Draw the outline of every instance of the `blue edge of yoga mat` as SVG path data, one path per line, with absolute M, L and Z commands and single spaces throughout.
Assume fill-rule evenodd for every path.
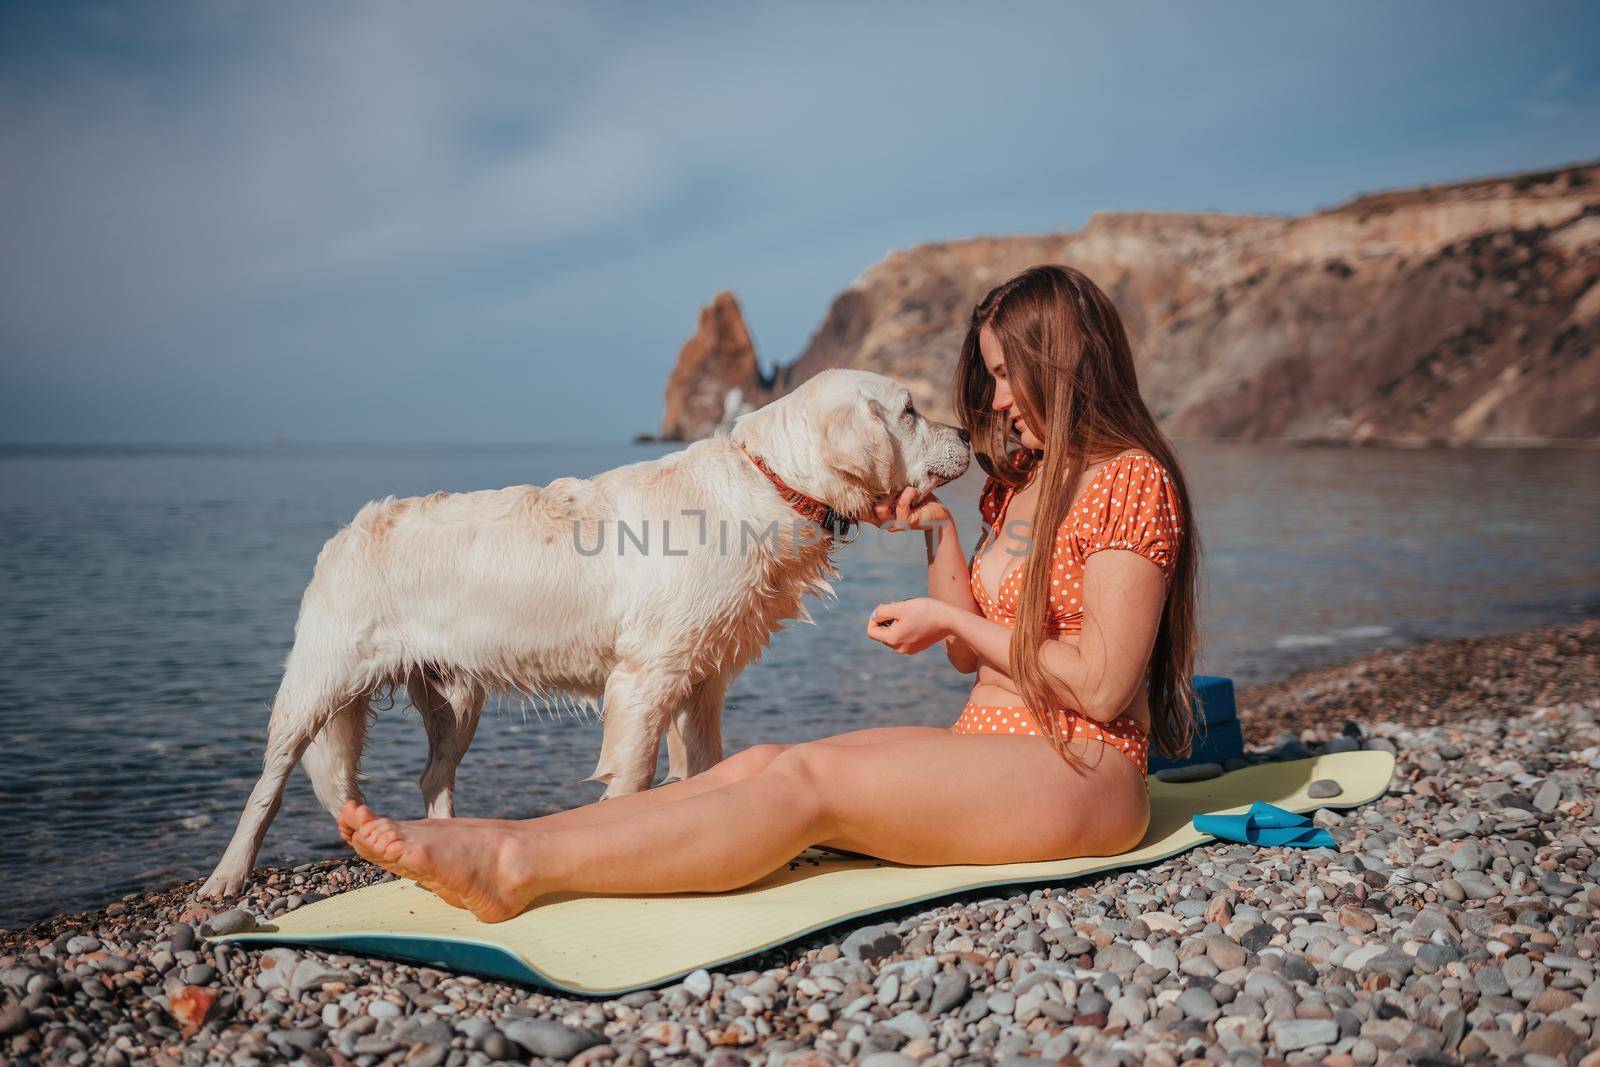
M 1244 750 L 1243 736 L 1238 722 L 1234 687 L 1231 679 L 1219 676 L 1197 675 L 1192 679 L 1198 702 L 1193 752 L 1189 757 L 1175 760 L 1164 757 L 1152 750 L 1149 759 L 1149 768 L 1152 772 L 1199 763 L 1221 763 L 1228 759 L 1242 757 Z

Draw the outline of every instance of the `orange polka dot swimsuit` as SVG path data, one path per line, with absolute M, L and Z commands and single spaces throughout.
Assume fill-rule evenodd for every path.
M 1180 507 L 1176 488 L 1165 469 L 1148 453 L 1133 451 L 1117 457 L 1095 472 L 1056 532 L 1050 553 L 1051 578 L 1047 633 L 1054 636 L 1082 633 L 1081 587 L 1085 560 L 1095 552 L 1110 549 L 1133 551 L 1155 562 L 1170 584 L 1175 569 L 1178 543 L 1182 533 Z M 969 564 L 970 588 L 983 616 L 1014 629 L 1025 562 L 1007 567 L 995 596 L 990 597 L 979 578 L 979 561 L 1015 490 L 991 476 L 984 485 L 979 504 L 986 530 Z M 1127 714 L 1101 724 L 1068 708 L 1052 709 L 1064 737 L 1098 740 L 1127 755 L 1142 772 L 1147 772 L 1149 741 L 1142 726 Z M 953 732 L 1039 735 L 1038 723 L 1027 707 L 968 704 L 951 728 Z

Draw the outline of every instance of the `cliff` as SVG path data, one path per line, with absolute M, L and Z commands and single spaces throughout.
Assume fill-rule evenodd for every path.
M 701 310 L 697 330 L 681 349 L 667 386 L 666 408 L 658 437 L 662 440 L 689 440 L 707 436 L 721 425 L 772 396 L 772 383 L 761 374 L 752 340 L 735 297 L 726 291 L 716 294 L 711 304 Z
M 725 293 L 702 313 L 700 330 L 684 348 L 668 385 L 664 435 L 692 438 L 712 431 L 732 405 L 759 404 L 830 366 L 876 370 L 907 382 L 930 415 L 950 418 L 949 383 L 971 309 L 990 287 L 1031 264 L 1070 263 L 1096 279 L 1115 299 L 1134 339 L 1142 389 L 1166 428 L 1178 437 L 1405 444 L 1600 441 L 1600 163 L 1546 171 L 1376 194 L 1303 217 L 1135 213 L 1096 214 L 1077 232 L 932 243 L 887 255 L 836 297 L 803 353 L 764 378 L 735 302 Z

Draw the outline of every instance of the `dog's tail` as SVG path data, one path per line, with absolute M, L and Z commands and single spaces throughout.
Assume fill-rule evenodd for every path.
M 369 717 L 372 713 L 368 699 L 363 698 L 348 705 L 335 714 L 310 742 L 302 758 L 302 764 L 311 781 L 318 801 L 330 814 L 337 815 L 347 800 L 363 801 L 360 783 L 364 780 L 359 768 Z

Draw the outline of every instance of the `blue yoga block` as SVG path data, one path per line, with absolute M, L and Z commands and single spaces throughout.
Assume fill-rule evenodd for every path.
M 1179 766 L 1211 762 L 1220 763 L 1228 759 L 1242 756 L 1244 749 L 1242 734 L 1237 719 L 1237 709 L 1232 679 L 1218 676 L 1197 675 L 1192 680 L 1198 702 L 1196 709 L 1196 733 L 1192 754 L 1186 758 L 1175 760 L 1156 754 L 1153 744 L 1149 764 L 1151 772 Z

